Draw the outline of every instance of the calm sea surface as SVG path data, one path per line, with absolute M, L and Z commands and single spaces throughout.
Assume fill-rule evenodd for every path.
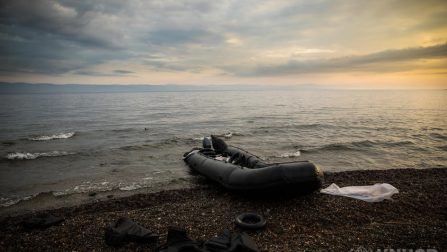
M 201 137 L 212 134 L 223 135 L 231 132 L 232 136 L 226 140 L 233 145 L 239 146 L 271 162 L 302 160 L 311 160 L 318 164 L 326 171 L 340 171 L 362 169 L 422 168 L 447 167 L 447 91 L 318 91 L 203 92 L 42 94 L 0 95 L 0 205 L 7 206 L 45 191 L 58 195 L 95 191 L 120 190 L 132 190 L 144 187 L 162 187 L 168 184 L 191 179 L 188 170 L 181 159 L 184 152 L 201 144 Z

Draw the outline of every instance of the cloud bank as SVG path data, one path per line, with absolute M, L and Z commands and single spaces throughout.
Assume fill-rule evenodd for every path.
M 397 50 L 389 50 L 363 55 L 324 59 L 301 61 L 295 59 L 283 64 L 274 64 L 254 67 L 254 69 L 242 69 L 238 68 L 230 69 L 229 71 L 245 76 L 271 76 L 310 73 L 354 72 L 352 71 L 373 72 L 379 73 L 382 72 L 393 72 L 408 71 L 414 69 L 414 65 L 408 63 L 429 59 L 443 59 L 447 58 L 447 44 L 435 45 L 437 46 L 409 48 Z
M 69 82 L 77 78 L 82 82 L 111 81 L 107 77 L 118 79 L 122 82 L 169 82 L 189 78 L 202 83 L 211 80 L 234 83 L 243 82 L 248 83 L 247 79 L 270 77 L 274 78 L 323 74 L 359 72 L 384 73 L 396 73 L 416 71 L 441 75 L 446 66 L 447 16 L 447 5 L 441 0 L 415 1 L 373 1 L 367 2 L 350 0 L 296 1 L 289 0 L 273 1 L 218 1 L 196 0 L 183 1 L 163 0 L 131 0 L 127 1 L 109 0 L 81 1 L 67 0 L 0 0 L 0 80 L 12 80 L 23 81 L 25 77 L 62 82 Z

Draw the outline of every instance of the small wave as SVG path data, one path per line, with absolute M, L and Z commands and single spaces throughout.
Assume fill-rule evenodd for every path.
M 66 133 L 61 133 L 50 135 L 46 135 L 29 138 L 28 139 L 28 140 L 35 141 L 46 141 L 58 139 L 67 139 L 73 137 L 75 134 L 75 132 L 70 132 Z
M 421 130 L 426 131 L 432 131 L 430 130 L 436 131 L 440 131 L 444 130 L 442 128 L 434 127 L 422 127 Z
M 53 151 L 51 152 L 35 153 L 19 152 L 11 153 L 7 154 L 6 158 L 10 160 L 29 160 L 36 159 L 42 157 L 52 157 L 61 156 L 72 155 L 76 153 L 61 151 Z
M 219 137 L 230 138 L 234 135 L 239 135 L 241 134 L 234 133 L 230 131 L 227 131 L 227 132 L 220 134 L 212 134 L 215 136 Z
M 114 129 L 110 130 L 115 133 L 126 133 L 135 131 L 148 130 L 150 129 L 146 127 L 142 127 L 141 129 L 132 128 L 128 128 Z
M 230 138 L 234 135 L 233 134 L 232 132 L 227 132 L 229 133 L 225 133 L 223 136 L 226 138 Z
M 376 142 L 375 144 L 384 146 L 385 147 L 393 147 L 398 146 L 396 147 L 402 146 L 415 145 L 415 142 L 408 140 L 406 141 L 398 141 L 392 142 L 394 141 L 386 142 Z
M 190 145 L 196 143 L 197 139 L 182 137 L 184 136 L 180 137 L 175 136 L 173 137 L 167 138 L 151 144 L 151 146 L 156 148 L 172 146 L 175 145 L 175 146 L 182 145 Z
M 119 190 L 124 191 L 130 191 L 139 189 L 143 187 L 142 185 L 136 183 L 132 183 L 132 184 L 119 187 Z
M 283 158 L 289 158 L 298 157 L 302 154 L 301 153 L 300 151 L 295 151 L 297 152 L 287 152 L 282 154 L 276 157 Z
M 314 123 L 310 124 L 296 124 L 290 125 L 291 128 L 300 129 L 311 129 L 328 128 L 332 128 L 336 127 L 334 125 L 324 124 L 317 123 Z
M 57 192 L 57 196 L 73 194 L 74 193 L 79 193 L 98 192 L 102 192 L 109 191 L 116 187 L 116 185 L 115 184 L 108 181 L 99 181 L 95 182 L 85 181 L 79 184 L 78 184 L 72 188 L 68 189 L 64 191 L 59 191 Z
M 376 141 L 364 140 L 362 141 L 357 141 L 342 143 L 335 143 L 306 149 L 302 149 L 301 152 L 308 152 L 331 151 L 360 151 L 364 149 L 368 149 L 377 147 L 382 148 L 392 148 L 406 146 L 411 145 L 415 145 L 415 143 L 411 141 Z
M 432 133 L 429 135 L 433 138 L 443 140 L 447 140 L 447 136 L 439 133 Z
M 252 131 L 255 133 L 259 133 L 263 134 L 268 133 L 279 134 L 286 133 L 290 133 L 290 131 L 301 130 L 311 130 L 309 131 L 318 130 L 322 130 L 336 128 L 341 128 L 338 126 L 327 124 L 321 124 L 317 123 L 305 124 L 293 124 L 283 123 L 283 124 L 268 126 L 262 126 L 257 128 Z
M 229 131 L 225 133 L 220 135 L 215 135 L 218 136 L 222 136 L 227 138 L 231 138 L 233 136 L 245 136 L 245 134 L 237 132 L 231 131 Z
M 57 192 L 52 191 L 48 191 L 46 192 L 41 192 L 25 196 L 19 197 L 21 196 L 12 196 L 8 198 L 0 198 L 0 207 L 8 207 L 17 204 L 21 202 L 39 198 L 57 197 L 62 196 L 69 194 L 69 193 L 62 191 L 55 191 Z
M 243 136 L 243 134 L 233 132 L 229 131 L 227 132 L 226 132 L 222 134 L 213 134 L 214 136 L 227 138 L 228 139 L 234 136 Z M 204 137 L 204 136 L 200 137 L 197 137 L 191 138 L 192 140 L 197 141 L 203 141 Z
M 355 148 L 351 146 L 353 144 L 351 143 L 346 143 L 348 144 L 340 143 L 334 143 L 336 144 L 332 144 L 324 145 L 324 146 L 313 149 L 314 150 L 332 151 L 349 150 L 354 150 Z
M 135 150 L 140 150 L 147 149 L 153 147 L 153 146 L 148 144 L 144 144 L 142 145 L 130 145 L 119 147 L 120 150 L 130 151 Z
M 11 146 L 16 144 L 12 141 L 5 141 L 1 143 L 3 144 L 1 145 L 7 146 Z
M 26 201 L 34 198 L 38 196 L 40 194 L 38 193 L 36 194 L 35 194 L 19 198 L 18 197 L 8 198 L 0 198 L 0 207 L 8 207 L 16 204 L 22 201 Z
M 62 197 L 74 194 L 80 194 L 92 192 L 106 192 L 118 189 L 122 191 L 129 191 L 136 190 L 142 188 L 147 187 L 154 177 L 146 177 L 142 178 L 141 182 L 134 182 L 129 184 L 121 183 L 117 184 L 109 181 L 95 182 L 86 181 L 79 184 L 73 187 L 58 191 L 53 191 L 41 192 L 34 194 L 26 196 L 21 196 L 13 195 L 5 197 L 0 197 L 0 207 L 8 207 L 17 204 L 21 202 L 26 201 L 37 198 L 58 197 Z
M 14 199 L 8 198 L 1 198 L 0 201 L 0 206 L 3 207 L 8 207 L 16 204 L 21 201 L 23 200 L 19 198 L 12 198 Z
M 203 137 L 198 137 L 192 138 L 192 140 L 199 141 L 203 141 L 205 137 L 201 136 Z

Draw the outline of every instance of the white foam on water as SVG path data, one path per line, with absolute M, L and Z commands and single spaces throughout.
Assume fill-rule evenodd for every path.
M 0 207 L 8 207 L 16 204 L 22 201 L 31 200 L 29 199 L 35 198 L 38 194 L 39 193 L 27 196 L 20 198 L 0 198 Z
M 134 183 L 133 184 L 120 187 L 118 188 L 122 191 L 128 191 L 135 190 L 141 188 L 142 188 L 142 186 L 138 184 Z
M 295 151 L 297 152 L 292 152 L 294 153 L 290 152 L 284 153 L 278 156 L 280 158 L 286 158 L 299 157 L 301 155 L 300 151 Z
M 234 135 L 233 134 L 232 132 L 228 132 L 223 135 L 225 138 L 230 138 Z
M 229 131 L 226 132 L 222 134 L 215 134 L 215 136 L 219 137 L 223 137 L 228 139 L 232 137 L 233 136 L 233 132 Z M 192 138 L 192 140 L 199 141 L 203 141 L 205 137 L 203 136 L 201 137 L 196 137 Z
M 68 189 L 67 189 L 63 191 L 58 191 L 52 192 L 52 195 L 56 197 L 62 196 L 70 194 L 70 190 Z
M 50 152 L 37 153 L 19 152 L 11 153 L 7 154 L 6 158 L 12 160 L 29 160 L 36 159 L 40 157 L 53 157 L 71 155 L 75 154 L 77 153 L 62 151 L 52 151 Z
M 21 199 L 13 199 L 5 198 L 1 198 L 0 201 L 0 206 L 2 207 L 6 207 L 17 204 L 17 203 L 21 201 Z
M 97 182 L 85 181 L 73 187 L 74 188 L 64 190 L 62 191 L 57 191 L 53 192 L 54 197 L 55 196 L 61 196 L 73 194 L 78 193 L 99 192 L 103 192 L 110 191 L 114 189 L 114 184 L 108 181 Z
M 80 184 L 76 185 L 70 192 L 71 193 L 84 193 L 94 191 L 103 191 L 107 189 L 109 189 L 109 187 L 107 186 L 109 182 L 99 182 L 93 183 L 89 181 L 85 181 Z
M 66 133 L 59 133 L 51 135 L 46 135 L 29 138 L 28 139 L 28 140 L 35 141 L 46 141 L 58 139 L 67 139 L 73 137 L 75 134 L 75 132 L 70 132 Z

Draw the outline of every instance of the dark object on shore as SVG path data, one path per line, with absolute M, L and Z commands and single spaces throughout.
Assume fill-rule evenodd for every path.
M 260 215 L 255 213 L 243 213 L 236 217 L 235 222 L 238 227 L 245 229 L 252 230 L 256 230 L 261 229 L 265 227 L 266 223 L 265 219 Z
M 307 161 L 302 161 L 282 163 L 267 164 L 258 157 L 239 148 L 227 145 L 224 141 L 214 136 L 211 136 L 213 149 L 209 148 L 208 139 L 203 141 L 204 148 L 198 149 L 196 148 L 189 152 L 184 154 L 184 160 L 189 166 L 193 170 L 231 190 L 244 191 L 257 191 L 261 190 L 268 191 L 284 190 L 302 193 L 309 193 L 320 188 L 323 181 L 323 172 L 314 163 Z
M 137 194 L 127 197 L 116 197 L 112 200 L 106 200 L 51 210 L 52 215 L 64 217 L 66 222 L 43 231 L 34 231 L 27 233 L 16 224 L 24 220 L 38 215 L 35 213 L 23 215 L 23 209 L 17 208 L 14 213 L 4 211 L 9 208 L 2 208 L 3 214 L 0 218 L 0 251 L 113 251 L 115 247 L 108 247 L 102 238 L 96 235 L 104 233 L 105 224 L 124 213 L 131 219 L 139 221 L 152 231 L 167 234 L 167 221 L 184 226 L 188 231 L 188 235 L 195 240 L 212 238 L 226 228 L 235 228 L 234 217 L 249 209 L 263 215 L 267 219 L 266 231 L 248 233 L 255 242 L 260 251 L 282 252 L 313 251 L 391 251 L 406 248 L 407 252 L 423 248 L 427 250 L 447 251 L 447 167 L 431 169 L 408 169 L 366 170 L 325 173 L 325 186 L 335 183 L 341 186 L 356 184 L 373 184 L 379 181 L 386 181 L 397 187 L 402 193 L 393 196 L 394 201 L 385 201 L 381 204 L 373 204 L 344 197 L 332 197 L 317 193 L 310 195 L 286 197 L 277 194 L 273 199 L 244 197 L 239 194 L 232 194 L 215 186 L 198 187 L 144 194 Z M 152 251 L 156 244 L 131 244 L 116 250 L 139 250 Z
M 45 229 L 54 225 L 56 225 L 64 221 L 64 218 L 60 217 L 57 217 L 51 214 L 47 214 L 36 217 L 26 220 L 22 222 L 22 226 L 26 229 L 32 230 L 33 229 Z
M 127 218 L 121 218 L 106 227 L 105 236 L 105 244 L 112 246 L 121 246 L 128 242 L 132 242 L 145 243 L 153 242 L 158 240 L 159 235 L 154 233 L 143 227 L 135 223 L 131 220 Z
M 184 252 L 182 251 L 189 252 L 203 252 L 206 250 L 201 249 L 201 243 L 194 241 L 187 236 L 186 230 L 180 227 L 170 226 L 168 232 L 167 239 L 167 243 L 158 249 L 159 252 Z
M 255 252 L 259 251 L 259 250 L 254 241 L 245 233 L 235 233 L 231 234 L 227 228 L 223 233 L 205 242 L 205 246 L 207 249 L 207 251 L 218 252 Z
M 171 226 L 169 229 L 167 239 L 167 243 L 158 249 L 159 252 L 257 252 L 259 251 L 254 241 L 245 233 L 240 234 L 236 233 L 231 234 L 227 229 L 221 234 L 204 242 L 194 241 L 188 237 L 185 229 Z
M 87 195 L 91 197 L 92 197 L 98 194 L 95 192 L 91 192 Z

